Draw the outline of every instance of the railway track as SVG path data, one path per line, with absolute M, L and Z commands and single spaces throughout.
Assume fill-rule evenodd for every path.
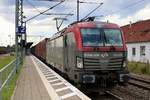
M 109 95 L 107 96 L 110 96 L 112 100 L 123 100 L 123 98 L 109 91 L 104 92 Z
M 147 94 L 144 94 L 139 90 L 133 86 L 131 85 L 125 87 L 124 86 L 120 86 L 116 87 L 113 91 L 113 93 L 118 95 L 119 96 L 123 98 L 123 100 L 150 100 L 145 98 L 149 98 L 145 96 L 147 96 Z
M 150 91 L 150 80 L 139 77 L 135 75 L 131 75 L 131 77 L 130 75 L 131 79 L 128 83 L 131 85 L 135 86 L 139 88 L 143 88 L 142 89 Z
M 110 91 L 105 91 L 103 94 L 93 93 L 87 95 L 93 100 L 123 100 L 123 98 L 115 94 Z
M 133 74 L 130 75 L 131 79 L 130 81 L 129 81 L 127 86 L 117 86 L 113 91 L 114 94 L 118 94 L 117 95 L 122 97 L 123 99 L 124 100 L 150 100 L 150 78 L 144 76 Z
M 149 78 L 145 78 L 141 76 L 133 74 L 133 76 L 131 73 L 131 80 L 128 82 L 129 86 L 118 86 L 118 88 L 114 89 L 116 91 L 107 91 L 106 90 L 105 95 L 97 96 L 99 97 L 93 96 L 92 100 L 150 100 L 150 80 Z

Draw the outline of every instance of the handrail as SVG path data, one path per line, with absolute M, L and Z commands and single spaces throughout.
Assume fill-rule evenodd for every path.
M 0 68 L 0 73 L 12 64 L 16 61 L 16 59 L 12 61 L 11 62 L 1 69 Z
M 11 77 L 15 70 L 15 67 L 10 73 L 7 78 L 4 82 L 0 88 L 0 92 L 5 85 L 6 85 L 8 81 Z
M 4 100 L 3 99 L 2 95 L 3 89 L 6 85 L 7 89 L 9 89 L 10 84 L 9 83 L 11 80 L 13 76 L 16 71 L 14 70 L 17 70 L 18 67 L 21 62 L 19 59 L 21 57 L 17 57 L 19 58 L 13 60 L 8 64 L 1 69 L 0 70 L 0 100 Z M 18 62 L 16 67 L 15 63 Z

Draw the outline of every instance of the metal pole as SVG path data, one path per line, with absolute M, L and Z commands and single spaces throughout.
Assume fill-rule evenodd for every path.
M 16 71 L 17 72 L 18 61 L 17 56 L 18 58 L 18 22 L 19 18 L 18 20 L 19 14 L 19 0 L 16 0 L 16 5 L 15 18 L 15 53 L 16 61 L 15 65 Z
M 23 38 L 22 40 L 23 36 L 21 33 L 21 63 L 23 63 L 23 47 L 22 42 Z M 22 7 L 23 9 L 22 4 L 23 0 L 20 1 L 22 1 L 20 5 L 21 5 L 21 16 L 23 16 L 23 12 Z M 21 17 L 21 26 L 23 26 L 23 17 Z
M 77 21 L 79 21 L 79 0 L 77 0 Z
M 19 56 L 20 57 L 21 55 L 21 59 L 23 62 L 23 46 L 21 45 L 20 46 L 19 47 L 18 42 L 20 42 L 20 44 L 22 43 L 22 33 L 23 29 L 22 31 L 23 25 L 23 0 L 16 0 L 16 10 L 15 14 L 16 12 L 15 25 L 15 32 L 16 30 L 15 35 L 15 46 L 16 60 L 16 64 L 15 69 L 16 67 L 16 71 L 17 73 L 17 68 L 19 64 L 18 62 L 20 62 Z
M 21 16 L 20 20 L 21 18 L 20 25 L 23 26 L 23 0 L 20 0 L 20 8 L 21 6 L 20 11 L 20 18 Z M 24 56 L 23 52 L 24 54 L 23 50 L 24 50 L 23 46 L 22 42 L 23 44 L 23 36 L 25 35 L 21 34 L 21 63 L 23 63 L 23 54 Z
M 25 52 L 24 50 L 25 53 L 24 54 L 26 55 L 26 50 L 27 38 L 27 33 L 25 31 Z M 26 22 L 24 23 L 26 28 L 28 28 L 26 26 Z

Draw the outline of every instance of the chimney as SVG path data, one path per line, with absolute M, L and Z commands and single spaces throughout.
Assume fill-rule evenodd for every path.
M 131 21 L 129 22 L 130 26 L 129 28 L 133 27 L 132 26 L 132 22 Z
M 109 23 L 109 20 L 107 20 L 107 23 Z
M 129 29 L 131 35 L 132 33 L 132 21 L 130 21 L 129 24 Z

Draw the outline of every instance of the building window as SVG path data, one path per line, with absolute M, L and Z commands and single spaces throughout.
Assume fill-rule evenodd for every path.
M 135 56 L 136 54 L 136 49 L 134 48 L 132 48 L 132 55 Z
M 145 56 L 145 46 L 140 46 L 140 56 Z

